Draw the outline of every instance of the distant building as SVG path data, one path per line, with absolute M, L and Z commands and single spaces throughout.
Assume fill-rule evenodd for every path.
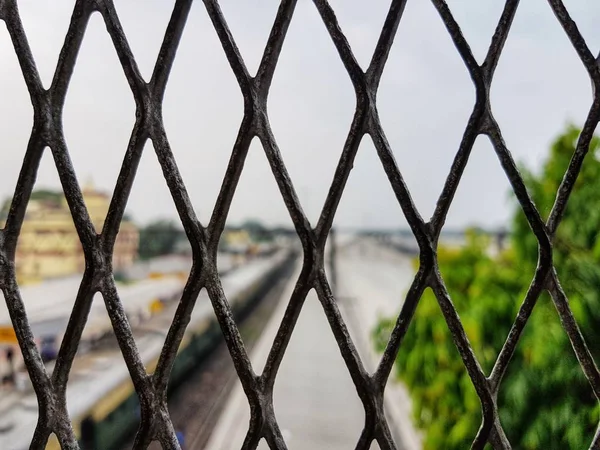
M 18 243 L 16 257 L 16 265 L 17 277 L 20 283 L 28 283 L 50 278 L 66 276 L 83 272 L 85 265 L 84 254 L 63 192 L 39 191 L 32 195 L 23 224 Z M 130 220 L 123 220 L 115 245 L 113 260 L 113 269 L 117 271 L 130 266 L 138 256 L 139 234 L 137 227 Z M 98 233 L 101 231 L 109 206 L 110 198 L 107 194 L 97 191 L 90 182 L 83 190 L 83 196 L 91 219 Z
M 223 250 L 229 253 L 246 253 L 253 243 L 250 233 L 246 230 L 241 228 L 227 227 L 224 231 L 222 236 Z

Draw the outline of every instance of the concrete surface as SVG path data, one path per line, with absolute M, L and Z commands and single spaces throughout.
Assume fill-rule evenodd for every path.
M 326 449 L 331 450 L 354 449 L 363 426 L 364 411 L 316 294 L 311 290 L 301 313 L 278 374 L 274 390 L 274 408 L 283 435 L 290 450 Z M 369 241 L 361 241 L 356 245 L 346 245 L 339 252 L 338 272 L 339 300 L 340 309 L 367 370 L 374 372 L 379 360 L 370 340 L 370 334 L 380 315 L 396 315 L 402 305 L 403 297 L 415 273 L 409 258 Z M 249 423 L 249 407 L 239 381 L 233 390 L 220 420 L 206 448 L 210 450 L 237 450 L 241 448 Z M 410 412 L 410 399 L 401 384 L 391 380 L 386 393 L 386 413 L 399 449 L 416 450 L 421 448 L 420 436 L 411 425 Z M 291 279 L 279 305 L 251 356 L 256 374 L 261 372 L 297 277 L 297 272 Z M 268 449 L 266 442 L 262 441 L 258 449 Z M 371 449 L 379 449 L 375 442 Z
M 396 317 L 399 313 L 407 291 L 416 273 L 412 263 L 412 259 L 390 248 L 368 241 L 358 241 L 357 244 L 346 247 L 341 253 L 338 261 L 339 297 L 340 309 L 348 325 L 349 330 L 367 370 L 372 374 L 376 369 L 381 357 L 375 350 L 370 336 L 380 317 Z M 412 426 L 412 407 L 409 395 L 405 387 L 396 380 L 393 369 L 385 391 L 385 411 L 398 448 L 406 450 L 418 450 L 422 448 L 421 434 Z

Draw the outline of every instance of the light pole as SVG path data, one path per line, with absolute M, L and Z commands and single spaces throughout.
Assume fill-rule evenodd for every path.
M 14 351 L 12 347 L 9 347 L 6 352 L 6 357 L 9 367 L 9 377 L 10 381 L 14 386 L 15 380 L 15 376 L 14 355 Z

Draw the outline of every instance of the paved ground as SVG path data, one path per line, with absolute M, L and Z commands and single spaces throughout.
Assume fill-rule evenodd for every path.
M 299 450 L 318 449 L 337 450 L 354 449 L 364 422 L 364 412 L 318 299 L 312 292 L 307 299 L 281 366 L 274 389 L 274 406 L 283 435 L 290 449 Z M 339 272 L 340 307 L 368 371 L 374 371 L 378 359 L 368 338 L 379 315 L 396 314 L 402 303 L 402 296 L 412 279 L 414 272 L 409 259 L 389 250 L 368 243 L 348 246 L 339 252 Z M 232 393 L 221 419 L 206 448 L 212 450 L 238 450 L 241 446 L 248 426 L 249 412 L 246 399 L 238 382 Z M 410 424 L 410 404 L 405 391 L 396 383 L 390 383 L 387 394 L 387 412 L 399 449 L 416 450 L 421 448 L 418 436 Z M 260 373 L 291 292 L 296 275 L 292 279 L 274 316 L 252 354 L 256 372 Z M 262 442 L 258 449 L 268 449 L 266 443 Z M 375 443 L 373 449 L 379 448 Z
M 338 263 L 340 308 L 348 324 L 350 332 L 368 371 L 374 373 L 381 357 L 375 350 L 370 336 L 379 319 L 383 317 L 396 316 L 399 312 L 406 293 L 416 273 L 412 263 L 412 259 L 392 249 L 367 241 L 359 241 L 356 245 L 349 246 L 342 251 Z M 395 380 L 393 374 L 387 385 L 385 397 L 385 409 L 398 449 L 417 450 L 422 448 L 420 436 L 411 423 L 411 404 L 409 396 L 404 386 Z

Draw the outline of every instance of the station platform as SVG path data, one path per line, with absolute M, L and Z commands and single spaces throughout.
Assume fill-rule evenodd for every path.
M 67 407 L 77 435 L 81 420 L 91 414 L 105 417 L 121 404 L 128 395 L 129 391 L 133 392 L 128 370 L 113 333 L 109 333 L 90 351 L 76 355 L 70 374 L 67 389 Z M 20 390 L 12 388 L 0 391 L 0 450 L 24 450 L 29 448 L 38 418 L 38 406 L 35 394 L 29 385 L 26 389 Z M 152 372 L 161 352 L 164 341 L 179 302 L 179 296 L 166 303 L 163 310 L 138 323 L 130 323 L 141 359 L 148 371 Z M 276 267 L 280 266 L 288 257 L 289 251 L 281 250 L 271 256 L 256 258 L 222 276 L 222 287 L 229 301 L 234 305 L 244 300 L 245 293 L 250 291 Z M 214 311 L 205 290 L 200 293 L 187 328 L 189 333 L 203 333 L 209 326 L 214 317 Z M 144 289 L 147 305 L 156 295 L 155 285 L 148 289 Z M 175 279 L 181 291 L 185 282 L 183 279 Z M 52 374 L 53 363 L 48 363 L 46 367 L 47 373 Z M 97 308 L 104 309 L 104 315 L 108 318 L 101 298 Z M 50 448 L 57 448 L 57 442 L 50 441 Z
M 312 290 L 307 298 L 278 373 L 273 393 L 275 413 L 288 448 L 296 450 L 347 450 L 355 447 L 364 424 L 364 412 L 363 408 L 317 296 Z M 338 274 L 339 306 L 355 344 L 368 371 L 373 373 L 381 357 L 376 353 L 369 336 L 379 317 L 397 314 L 414 274 L 410 258 L 368 240 L 341 247 L 338 256 Z M 240 383 L 236 382 L 219 422 L 205 448 L 212 450 L 240 450 L 245 437 L 250 417 L 248 404 Z M 418 450 L 422 448 L 419 433 L 412 427 L 410 398 L 401 384 L 391 379 L 386 390 L 386 413 L 397 447 L 404 450 Z M 261 373 L 297 278 L 298 272 L 291 277 L 281 302 L 251 355 L 255 373 Z M 268 446 L 264 440 L 259 444 L 259 450 L 267 450 Z M 380 448 L 374 442 L 371 449 Z

